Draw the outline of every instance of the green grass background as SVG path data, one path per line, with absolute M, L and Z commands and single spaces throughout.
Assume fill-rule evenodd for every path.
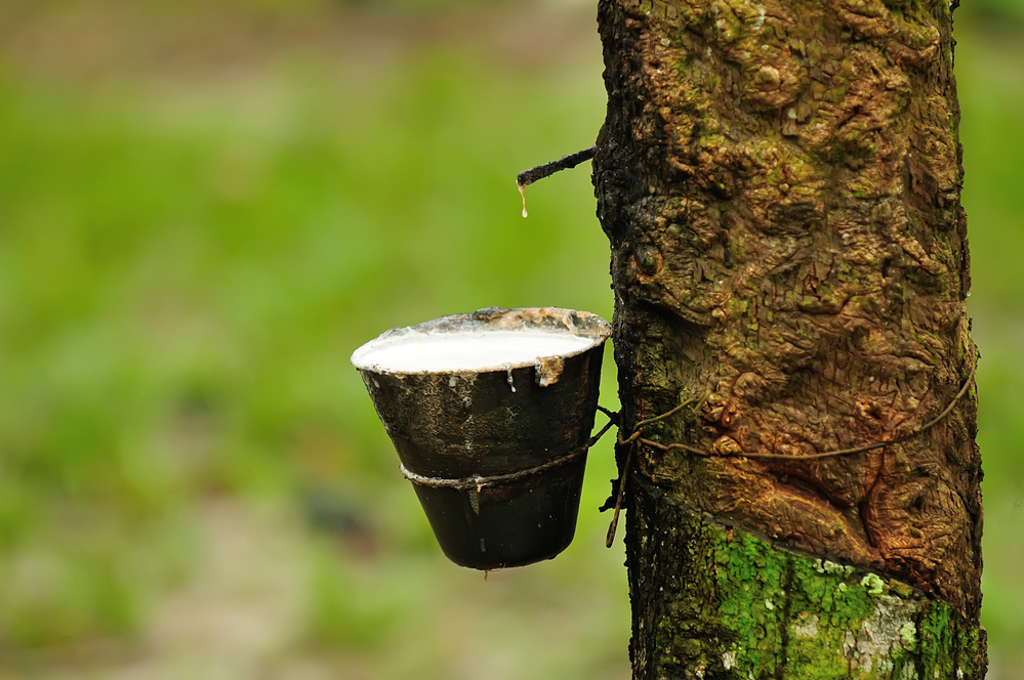
M 605 112 L 594 7 L 570 0 L 528 3 L 235 0 L 0 2 L 0 678 L 620 678 L 628 676 L 629 614 L 621 547 L 602 547 L 608 516 L 597 513 L 614 472 L 607 441 L 591 455 L 576 541 L 557 561 L 489 575 L 457 568 L 442 557 L 348 357 L 354 348 L 388 328 L 486 306 L 559 305 L 611 316 L 607 244 L 597 221 L 587 165 L 529 188 L 529 219 L 521 218 L 515 172 L 592 144 Z M 1020 505 L 1024 490 L 1024 303 L 1024 190 L 1024 6 L 1017 0 L 974 0 L 957 11 L 957 55 L 974 285 L 971 310 L 979 346 L 980 438 L 986 469 L 985 605 L 995 678 L 1024 678 L 1024 528 Z M 609 352 L 601 402 L 616 408 Z

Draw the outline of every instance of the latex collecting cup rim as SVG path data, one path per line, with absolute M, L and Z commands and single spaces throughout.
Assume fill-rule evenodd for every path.
M 492 308 L 469 314 L 449 315 L 411 326 L 392 329 L 365 343 L 353 352 L 349 361 L 359 370 L 385 375 L 477 374 L 508 371 L 528 367 L 542 367 L 581 355 L 602 345 L 611 335 L 611 324 L 595 314 L 557 308 L 531 308 L 509 309 Z M 524 333 L 574 337 L 587 340 L 586 344 L 555 353 L 541 354 L 513 361 L 490 363 L 479 366 L 437 369 L 395 369 L 373 361 L 373 354 L 384 348 L 414 342 L 419 338 L 462 335 L 480 335 L 499 332 Z M 554 315 L 570 315 L 587 321 L 583 326 L 570 322 L 559 324 L 542 324 L 530 323 L 536 316 L 547 319 Z M 482 311 L 490 314 L 481 316 Z

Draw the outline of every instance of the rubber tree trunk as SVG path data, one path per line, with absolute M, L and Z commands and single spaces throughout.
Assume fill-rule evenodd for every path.
M 625 435 L 640 421 L 666 412 L 689 398 L 698 401 L 669 418 L 643 427 L 644 443 L 617 447 L 620 473 L 628 467 L 627 561 L 633 612 L 631 654 L 635 678 L 984 678 L 987 662 L 984 630 L 979 626 L 982 516 L 973 367 L 977 357 L 965 312 L 969 272 L 953 61 L 952 6 L 945 0 L 675 0 L 600 0 L 599 15 L 609 104 L 593 165 L 599 217 L 611 243 L 616 310 L 613 330 Z M 860 453 L 816 458 L 809 456 L 908 436 L 907 441 Z M 952 404 L 952 410 L 931 428 L 921 428 Z

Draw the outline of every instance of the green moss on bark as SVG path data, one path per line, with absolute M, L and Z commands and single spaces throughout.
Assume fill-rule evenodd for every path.
M 648 538 L 639 557 L 655 567 L 659 581 L 636 583 L 648 587 L 633 589 L 637 631 L 634 646 L 644 644 L 644 652 L 636 655 L 643 663 L 634 669 L 638 678 L 762 679 L 879 680 L 983 677 L 983 632 L 948 605 L 935 600 L 907 584 L 884 575 L 786 549 L 742 529 L 707 522 L 646 483 L 634 485 L 637 508 L 663 524 L 647 526 Z M 629 528 L 636 532 L 638 518 L 632 517 Z

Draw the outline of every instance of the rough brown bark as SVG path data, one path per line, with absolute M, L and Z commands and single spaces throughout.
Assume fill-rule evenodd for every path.
M 616 312 L 613 330 L 625 426 L 667 411 L 684 399 L 708 397 L 702 406 L 647 429 L 651 438 L 705 449 L 709 456 L 639 447 L 634 462 L 633 511 L 626 536 L 634 610 L 634 664 L 651 636 L 638 609 L 664 612 L 651 590 L 666 578 L 664 562 L 691 560 L 693 532 L 668 530 L 651 522 L 670 505 L 712 524 L 735 527 L 780 546 L 892 577 L 956 611 L 958 630 L 979 631 L 982 510 L 973 387 L 940 424 L 904 443 L 857 455 L 800 461 L 801 456 L 888 440 L 914 431 L 946 407 L 971 375 L 976 356 L 964 307 L 970 284 L 965 214 L 959 204 L 962 173 L 953 61 L 952 6 L 944 0 L 765 0 L 601 0 L 599 12 L 609 104 L 593 165 L 599 217 L 611 243 Z M 983 634 L 973 650 L 975 673 L 984 673 Z M 788 454 L 793 460 L 757 460 L 742 453 Z M 650 564 L 650 542 L 660 541 L 658 565 Z

